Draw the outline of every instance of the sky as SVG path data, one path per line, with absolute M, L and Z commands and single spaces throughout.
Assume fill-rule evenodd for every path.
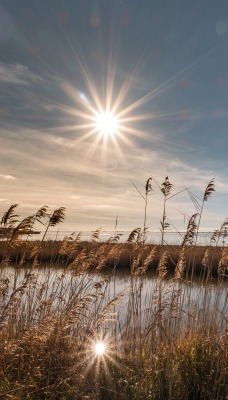
M 171 194 L 181 193 L 167 201 L 167 215 L 171 229 L 184 230 L 187 218 L 196 212 L 186 187 L 201 199 L 209 181 L 214 177 L 216 191 L 205 205 L 200 230 L 212 230 L 218 227 L 227 216 L 228 174 L 227 152 L 228 146 L 228 2 L 220 0 L 53 0 L 0 0 L 0 215 L 4 213 L 11 204 L 18 203 L 21 217 L 31 215 L 44 204 L 50 206 L 50 212 L 61 206 L 66 207 L 66 221 L 60 228 L 67 231 L 92 230 L 100 227 L 104 230 L 114 230 L 117 217 L 119 230 L 130 230 L 144 225 L 144 198 L 146 180 L 151 177 L 152 190 L 148 199 L 146 226 L 154 232 L 159 229 L 163 205 L 163 195 L 159 188 L 167 175 L 173 185 Z M 108 129 L 101 124 L 102 115 L 114 125 Z

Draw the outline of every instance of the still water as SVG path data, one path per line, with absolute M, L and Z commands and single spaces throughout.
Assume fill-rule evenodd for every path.
M 8 299 L 13 292 L 27 281 L 27 288 L 22 297 L 22 301 L 19 307 L 24 307 L 27 302 L 32 300 L 34 304 L 41 301 L 52 301 L 52 305 L 58 307 L 62 307 L 77 294 L 82 297 L 88 294 L 94 296 L 94 303 L 99 304 L 99 311 L 104 310 L 109 304 L 109 310 L 112 315 L 115 313 L 121 321 L 125 321 L 130 310 L 135 309 L 144 318 L 145 324 L 149 313 L 155 313 L 159 306 L 158 299 L 162 305 L 164 314 L 174 310 L 182 314 L 182 320 L 187 321 L 190 317 L 200 319 L 200 310 L 203 310 L 202 318 L 205 318 L 206 311 L 207 324 L 212 319 L 223 316 L 225 325 L 225 317 L 227 313 L 227 283 L 212 281 L 204 285 L 198 280 L 191 282 L 174 282 L 170 277 L 162 281 L 158 280 L 154 274 L 148 273 L 141 277 L 132 277 L 129 273 L 117 271 L 113 272 L 108 272 L 84 274 L 75 276 L 71 272 L 67 272 L 62 268 L 53 269 L 44 266 L 34 271 L 28 279 L 28 270 L 24 269 L 16 269 L 11 267 L 0 270 L 0 278 L 1 282 L 8 282 L 8 292 L 4 300 L 0 293 L 0 305 Z M 116 299 L 114 303 L 109 303 Z

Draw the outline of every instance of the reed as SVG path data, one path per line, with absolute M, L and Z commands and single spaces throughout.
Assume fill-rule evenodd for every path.
M 42 281 L 35 260 L 30 270 L 15 270 L 14 278 L 10 280 L 6 269 L 2 269 L 1 280 L 0 357 L 1 372 L 0 379 L 0 395 L 4 398 L 27 399 L 79 399 L 84 398 L 104 399 L 162 399 L 166 398 L 185 399 L 225 399 L 227 386 L 227 344 L 225 305 L 221 307 L 223 288 L 224 283 L 220 282 L 216 287 L 205 286 L 201 296 L 193 301 L 192 286 L 184 287 L 179 282 L 164 281 L 166 256 L 164 253 L 159 266 L 158 279 L 153 288 L 144 300 L 145 304 L 140 304 L 143 280 L 139 274 L 145 272 L 140 270 L 129 281 L 129 290 L 110 298 L 109 291 L 111 275 L 105 276 L 86 274 L 86 263 L 82 256 L 81 264 L 72 262 L 66 270 L 57 272 L 49 269 Z M 98 358 L 93 352 L 93 345 L 98 339 L 103 340 L 107 347 L 107 354 Z
M 94 232 L 89 242 L 81 242 L 80 235 L 73 234 L 59 242 L 44 241 L 35 242 L 28 240 L 36 222 L 44 224 L 46 232 L 51 225 L 63 222 L 66 210 L 62 207 L 49 215 L 47 206 L 42 207 L 37 213 L 20 221 L 15 211 L 18 205 L 13 205 L 2 217 L 2 227 L 10 228 L 7 238 L 1 241 L 0 296 L 0 399 L 31 400 L 115 399 L 190 400 L 194 399 L 211 400 L 227 400 L 228 364 L 227 309 L 226 297 L 228 262 L 227 248 L 218 246 L 220 236 L 227 234 L 227 219 L 214 235 L 214 245 L 207 248 L 195 245 L 199 228 L 196 214 L 191 217 L 181 246 L 166 246 L 163 239 L 160 247 L 145 243 L 145 219 L 143 228 L 137 228 L 132 231 L 126 243 L 119 243 L 120 237 L 117 232 L 107 242 L 100 242 L 100 228 Z M 118 292 L 116 282 L 116 268 L 128 264 L 129 270 L 128 283 L 124 291 Z M 195 295 L 191 265 L 199 265 L 201 290 Z M 147 271 L 152 268 L 156 273 L 156 278 L 148 292 L 143 293 Z M 104 342 L 105 352 L 102 356 L 94 352 L 95 344 L 100 341 Z M 50 262 L 44 272 L 40 265 L 45 258 Z M 14 258 L 15 262 L 13 269 L 9 262 Z M 212 280 L 212 265 L 216 272 Z

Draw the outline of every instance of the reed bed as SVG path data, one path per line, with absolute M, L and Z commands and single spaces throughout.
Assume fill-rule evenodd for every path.
M 115 399 L 190 400 L 194 399 L 227 400 L 228 365 L 227 304 L 227 282 L 228 253 L 226 245 L 219 247 L 219 238 L 226 235 L 227 221 L 215 232 L 211 248 L 197 247 L 197 239 L 204 203 L 213 191 L 213 181 L 206 187 L 200 213 L 191 217 L 181 246 L 165 246 L 165 231 L 167 227 L 166 208 L 172 186 L 167 177 L 161 188 L 164 198 L 164 212 L 161 223 L 162 240 L 160 246 L 146 245 L 146 226 L 147 196 L 152 189 L 150 177 L 146 185 L 144 229 L 134 229 L 125 245 L 120 243 L 118 233 L 105 243 L 99 243 L 99 230 L 95 231 L 89 244 L 81 243 L 79 236 L 72 235 L 60 243 L 55 242 L 50 251 L 50 244 L 44 240 L 50 226 L 54 226 L 64 220 L 65 210 L 63 206 L 49 215 L 45 206 L 32 216 L 19 222 L 15 204 L 3 215 L 2 226 L 9 229 L 7 238 L 1 242 L 0 295 L 0 398 L 20 400 L 66 400 L 85 399 L 104 400 Z M 128 263 L 129 273 L 128 286 L 120 293 L 116 284 L 116 272 L 118 265 Z M 45 224 L 45 232 L 42 242 L 30 242 L 29 236 L 36 222 Z M 151 267 L 155 270 L 156 278 L 147 292 L 143 292 L 147 272 Z M 199 294 L 195 294 L 193 276 L 199 264 L 199 280 L 201 287 Z M 49 253 L 49 267 L 43 274 L 40 268 L 40 261 Z M 95 346 L 100 341 L 104 347 L 104 354 L 95 351 Z M 10 269 L 11 260 L 15 256 L 15 267 Z M 62 269 L 56 269 L 60 261 Z M 169 278 L 170 265 L 173 273 Z
M 52 241 L 50 240 L 42 242 L 38 241 L 22 241 L 17 242 L 17 245 L 9 246 L 6 241 L 0 242 L 0 261 L 4 264 L 4 256 L 7 251 L 7 258 L 12 265 L 19 265 L 24 267 L 28 267 L 32 264 L 34 257 L 34 251 L 40 265 L 44 265 L 54 268 L 65 267 L 83 254 L 87 259 L 91 259 L 90 267 L 93 269 L 95 264 L 93 255 L 103 254 L 105 248 L 106 255 L 104 268 L 110 270 L 115 269 L 119 271 L 131 271 L 132 260 L 137 259 L 143 263 L 143 259 L 147 257 L 154 250 L 154 256 L 148 266 L 148 271 L 156 271 L 158 266 L 162 249 L 162 245 L 146 244 L 141 244 L 137 246 L 132 243 L 114 243 L 98 242 L 94 243 L 89 241 L 75 243 L 74 247 L 72 246 L 70 254 L 63 253 L 62 250 L 65 245 L 65 241 Z M 224 247 L 218 246 L 188 246 L 185 250 L 185 258 L 187 267 L 185 270 L 185 276 L 190 275 L 194 263 L 194 275 L 199 276 L 203 275 L 208 266 L 205 266 L 205 261 L 210 264 L 210 273 L 212 277 L 218 278 L 218 265 L 223 256 Z M 177 245 L 166 245 L 165 248 L 168 254 L 166 266 L 170 274 L 173 274 L 181 251 L 181 246 Z
M 153 399 L 226 399 L 228 374 L 227 365 L 227 349 L 228 341 L 226 328 L 227 320 L 224 282 L 214 286 L 208 282 L 202 291 L 202 296 L 195 298 L 191 283 L 187 288 L 178 280 L 164 280 L 166 271 L 164 266 L 160 265 L 156 282 L 146 296 L 142 297 L 144 277 L 137 269 L 131 275 L 128 288 L 123 293 L 117 293 L 110 298 L 109 291 L 110 280 L 115 284 L 114 271 L 111 275 L 87 274 L 85 264 L 81 267 L 77 262 L 57 274 L 49 269 L 44 279 L 40 279 L 40 273 L 35 264 L 28 270 L 15 270 L 11 277 L 8 268 L 3 269 L 1 275 L 0 364 L 1 368 L 0 381 L 0 396 L 6 399 Z M 93 352 L 96 341 L 102 341 L 107 348 L 103 356 L 98 356 Z

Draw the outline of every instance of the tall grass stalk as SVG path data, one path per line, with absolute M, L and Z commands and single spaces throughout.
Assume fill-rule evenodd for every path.
M 211 198 L 212 193 L 216 191 L 215 190 L 214 177 L 208 184 L 204 192 L 204 193 L 203 197 L 202 202 L 199 213 L 199 219 L 197 228 L 195 241 L 195 245 L 197 245 L 197 242 L 199 231 L 201 221 L 204 207 L 206 200 L 207 202 L 210 196 Z
M 143 229 L 143 235 L 142 240 L 143 238 L 143 243 L 145 243 L 146 237 L 146 229 L 147 215 L 148 199 L 148 195 L 153 191 L 151 183 L 152 179 L 151 177 L 147 179 L 145 186 L 145 194 L 144 196 L 133 182 L 132 183 L 133 185 L 136 189 L 140 195 L 143 199 L 145 203 L 144 208 L 144 212 Z
M 195 241 L 194 246 L 196 250 L 200 226 L 204 208 L 205 202 L 208 201 L 209 197 L 211 197 L 212 193 L 215 192 L 214 178 L 208 184 L 204 192 L 203 198 L 201 201 L 201 205 L 200 205 L 198 197 L 189 191 L 188 192 L 193 203 L 197 211 L 198 215 L 198 222 L 195 233 Z M 194 260 L 194 252 L 193 254 L 193 263 L 191 269 L 192 273 L 191 271 L 192 277 L 193 277 L 195 267 Z

